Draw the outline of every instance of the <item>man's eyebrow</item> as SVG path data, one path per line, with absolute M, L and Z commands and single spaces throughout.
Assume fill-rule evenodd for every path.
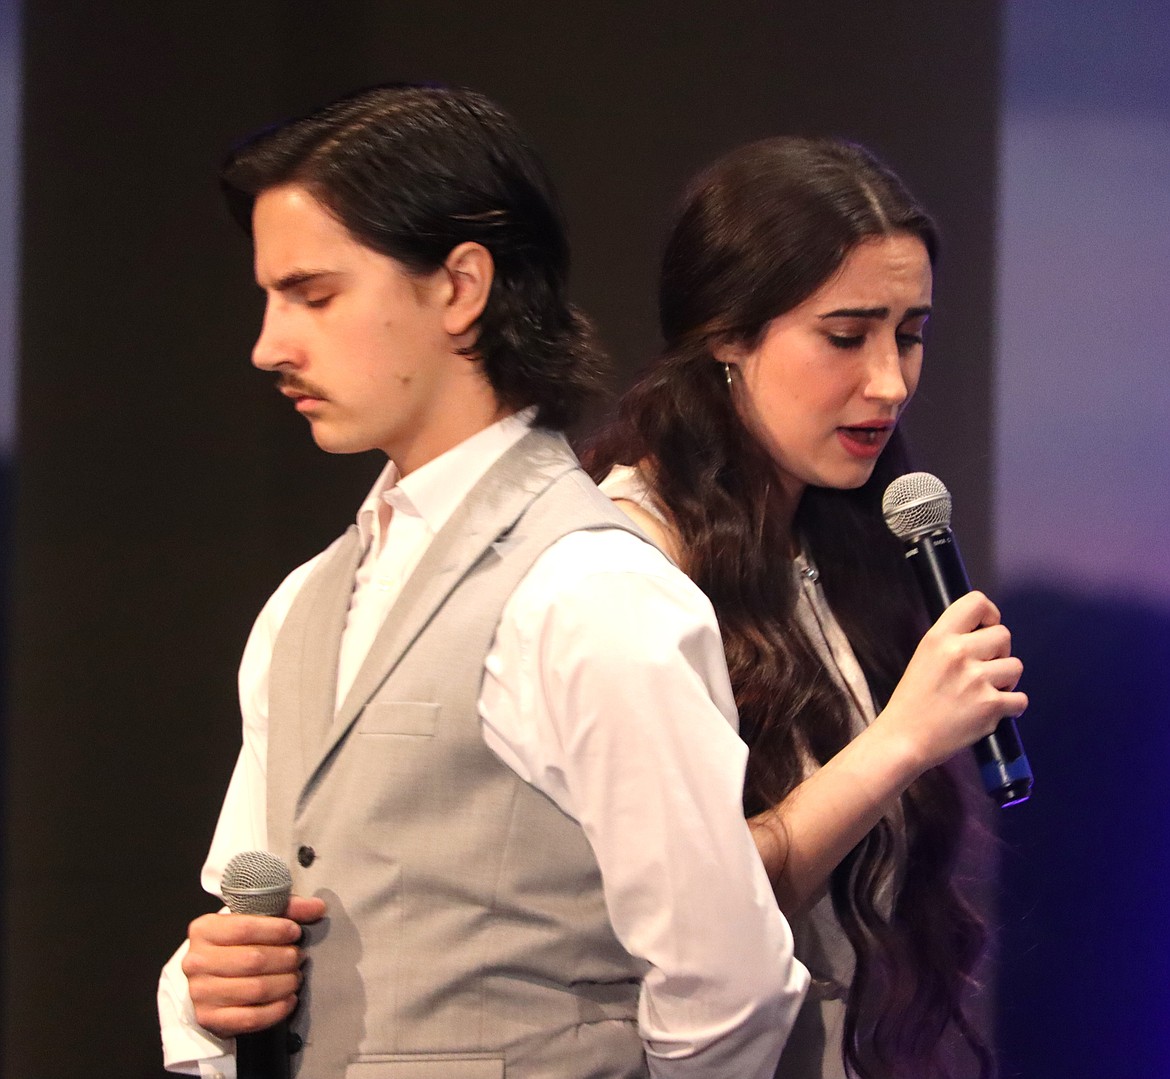
M 270 289 L 277 292 L 283 292 L 291 290 L 324 277 L 332 276 L 337 271 L 305 269 L 307 270 L 295 270 L 279 278 L 271 284 Z

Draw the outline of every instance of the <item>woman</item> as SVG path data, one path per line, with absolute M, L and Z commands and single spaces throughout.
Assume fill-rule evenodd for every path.
M 983 926 L 951 885 L 963 826 L 962 798 L 942 763 L 1028 703 L 1015 688 L 1022 672 L 994 604 L 977 592 L 958 600 L 929 629 L 901 550 L 884 525 L 879 502 L 889 481 L 907 469 L 897 421 L 919 382 L 937 242 L 934 227 L 897 178 L 860 147 L 833 140 L 776 138 L 742 147 L 704 172 L 685 194 L 666 246 L 660 292 L 664 352 L 622 401 L 618 420 L 594 445 L 589 463 L 610 494 L 705 589 L 720 619 L 749 758 L 744 802 L 781 908 L 794 924 L 799 954 L 813 974 L 813 989 L 779 1066 L 778 1076 L 920 1077 L 946 1075 L 955 1034 L 968 1055 L 961 1074 L 991 1074 L 991 1055 L 963 1012 L 962 999 L 983 942 Z

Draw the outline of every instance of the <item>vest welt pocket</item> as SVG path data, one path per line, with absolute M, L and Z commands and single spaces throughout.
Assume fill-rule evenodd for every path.
M 462 1053 L 443 1054 L 412 1054 L 370 1055 L 349 1064 L 345 1072 L 345 1079 L 505 1079 L 505 1059 L 498 1055 Z
M 437 703 L 400 701 L 370 702 L 365 706 L 358 729 L 362 734 L 383 735 L 403 735 L 433 737 L 436 731 L 441 706 Z
M 435 730 L 439 725 L 440 706 L 424 701 L 371 701 L 362 711 L 362 718 L 358 723 L 358 734 L 401 734 L 434 737 Z

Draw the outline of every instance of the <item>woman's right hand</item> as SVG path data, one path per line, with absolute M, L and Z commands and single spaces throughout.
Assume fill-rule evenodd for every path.
M 833 869 L 920 774 L 992 732 L 1004 716 L 1020 714 L 1027 706 L 1027 697 L 1015 689 L 1022 673 L 1022 663 L 1010 655 L 1010 633 L 1001 623 L 1000 612 L 986 596 L 974 591 L 953 603 L 924 636 L 883 712 L 862 732 L 788 794 L 783 801 L 749 822 L 781 908 L 789 917 L 806 909 L 821 894 Z
M 1002 718 L 1022 714 L 1028 702 L 1025 694 L 1015 690 L 1024 669 L 1021 661 L 1010 654 L 1011 638 L 996 605 L 981 592 L 971 592 L 956 600 L 924 635 L 887 705 L 873 725 L 900 742 L 909 766 L 916 775 L 942 762 L 993 731 Z

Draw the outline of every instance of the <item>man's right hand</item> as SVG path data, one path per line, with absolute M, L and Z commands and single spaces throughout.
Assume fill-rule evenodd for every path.
M 205 1029 L 221 1039 L 263 1030 L 286 1018 L 294 1010 L 302 978 L 303 950 L 298 946 L 302 933 L 301 925 L 315 922 L 325 915 L 325 904 L 321 898 L 292 896 L 282 918 L 224 913 L 207 914 L 191 922 L 188 932 L 189 949 L 182 961 L 197 1021 Z

